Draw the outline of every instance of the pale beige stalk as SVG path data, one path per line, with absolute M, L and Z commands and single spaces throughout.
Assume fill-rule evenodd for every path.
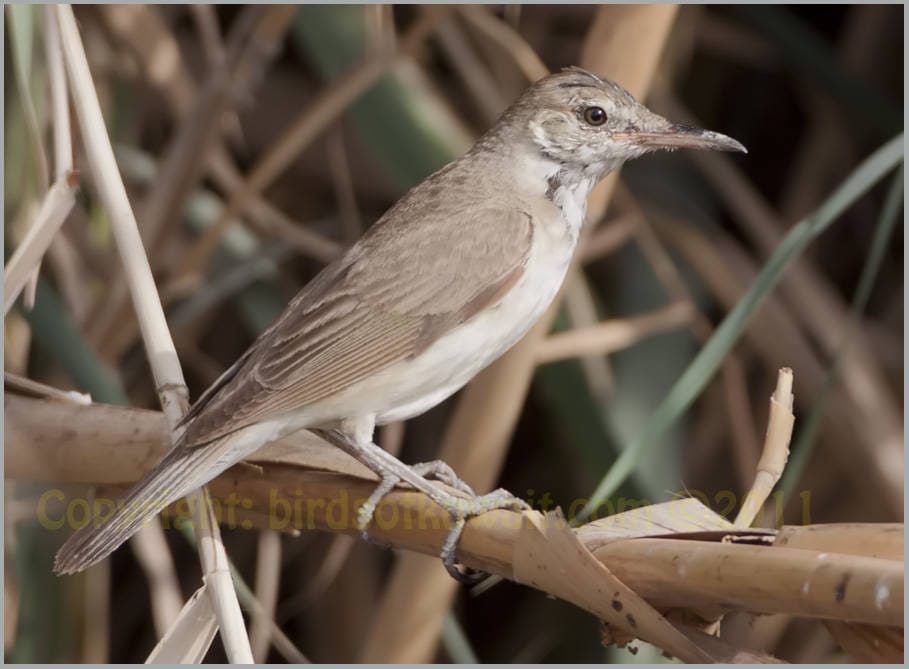
M 188 393 L 134 216 L 114 156 L 73 12 L 70 6 L 60 5 L 55 7 L 69 81 L 89 165 L 94 174 L 99 194 L 110 219 L 116 243 L 125 267 L 127 280 L 133 300 L 162 407 L 170 425 L 174 428 L 188 407 Z M 238 663 L 252 663 L 252 656 L 241 612 L 232 584 L 226 556 L 216 524 L 197 523 L 201 559 L 209 594 L 222 631 L 222 636 L 229 660 Z M 201 492 L 195 496 L 195 507 L 208 509 Z

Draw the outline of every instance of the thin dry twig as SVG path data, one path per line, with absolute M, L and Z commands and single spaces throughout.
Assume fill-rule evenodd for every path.
M 73 12 L 71 6 L 55 6 L 69 81 L 90 167 L 94 175 L 100 197 L 109 215 L 117 245 L 126 270 L 126 277 L 133 299 L 162 407 L 173 430 L 188 407 L 188 393 L 134 216 L 114 156 Z M 208 589 L 219 623 L 228 657 L 232 662 L 252 662 L 252 656 L 243 620 L 227 567 L 227 560 L 217 527 L 211 523 L 204 524 L 197 518 L 196 527 L 199 534 L 200 555 Z M 200 503 L 192 506 L 212 512 L 205 502 L 204 491 L 194 495 Z

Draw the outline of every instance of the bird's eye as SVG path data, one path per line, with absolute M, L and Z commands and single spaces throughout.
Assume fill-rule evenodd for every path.
M 600 107 L 595 106 L 584 109 L 583 114 L 584 119 L 590 126 L 601 126 L 606 122 L 607 116 L 604 110 Z

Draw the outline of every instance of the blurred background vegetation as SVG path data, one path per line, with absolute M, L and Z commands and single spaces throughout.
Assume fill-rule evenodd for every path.
M 236 6 L 77 6 L 76 12 L 96 84 L 193 398 L 232 363 L 300 288 L 414 184 L 467 149 L 538 71 L 578 64 L 593 25 L 611 7 L 559 5 L 453 8 L 437 24 L 423 7 L 320 6 L 282 10 Z M 627 318 L 628 334 L 604 356 L 582 349 L 537 367 L 497 483 L 536 500 L 545 492 L 565 508 L 590 495 L 623 448 L 643 431 L 655 409 L 794 224 L 817 209 L 870 152 L 903 130 L 903 6 L 684 7 L 676 15 L 646 102 L 660 114 L 732 135 L 750 149 L 746 156 L 666 154 L 631 163 L 583 253 L 583 291 L 570 291 L 554 326 L 559 331 Z M 753 477 L 778 368 L 795 370 L 796 429 L 791 467 L 763 522 L 902 521 L 903 229 L 900 225 L 871 268 L 868 261 L 890 179 L 886 178 L 840 217 L 789 270 L 690 410 L 665 433 L 611 500 L 659 502 L 688 491 L 731 518 Z M 156 408 L 156 396 L 105 214 L 84 166 L 77 204 L 45 258 L 33 311 L 17 306 L 5 320 L 5 370 L 109 402 Z M 6 487 L 5 648 L 8 661 L 143 661 L 155 643 L 147 582 L 131 550 L 117 551 L 102 579 L 52 577 L 52 554 L 62 538 L 37 527 L 33 508 L 44 487 L 17 481 Z M 281 538 L 275 619 L 294 643 L 316 662 L 361 659 L 396 555 L 372 546 L 321 534 Z M 569 605 L 505 582 L 476 597 L 463 588 L 435 603 L 448 612 L 441 639 L 423 659 L 546 662 L 662 660 L 658 654 L 602 648 L 595 619 Z M 41 187 L 33 138 L 46 138 L 49 114 L 40 7 L 5 13 L 4 236 L 7 256 L 21 238 Z M 843 659 L 823 625 L 781 616 L 736 616 L 726 620 L 723 637 L 793 662 Z M 434 457 L 457 398 L 406 424 L 383 431 L 380 440 L 409 463 Z M 199 585 L 198 560 L 182 535 L 167 533 L 185 598 Z M 226 533 L 228 551 L 250 584 L 256 582 L 257 537 L 249 532 Z M 875 279 L 866 306 L 854 300 L 862 275 Z M 846 347 L 851 308 L 861 320 Z M 208 659 L 224 660 L 217 642 Z

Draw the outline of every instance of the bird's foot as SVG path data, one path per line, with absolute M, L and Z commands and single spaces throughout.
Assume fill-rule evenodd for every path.
M 482 579 L 482 575 L 463 572 L 456 567 L 456 548 L 463 529 L 469 519 L 497 509 L 509 509 L 521 511 L 531 508 L 523 501 L 502 489 L 478 497 L 471 488 L 459 478 L 449 466 L 441 461 L 436 461 L 409 466 L 361 435 L 352 434 L 342 429 L 316 430 L 321 436 L 351 455 L 381 477 L 378 486 L 358 511 L 357 525 L 366 540 L 371 540 L 366 531 L 381 500 L 402 481 L 423 493 L 449 513 L 452 523 L 440 554 L 446 568 L 453 578 L 464 583 L 475 583 Z M 443 482 L 467 496 L 455 495 L 442 487 L 435 481 Z
M 520 511 L 530 508 L 528 504 L 502 488 L 484 495 L 476 495 L 470 487 L 460 479 L 448 465 L 440 460 L 410 466 L 411 470 L 422 478 L 424 485 L 417 485 L 415 481 L 407 481 L 414 487 L 423 492 L 448 512 L 451 518 L 451 526 L 440 553 L 444 566 L 451 576 L 463 584 L 474 584 L 486 577 L 483 572 L 461 571 L 456 564 L 456 553 L 457 545 L 466 523 L 469 519 L 497 509 L 508 509 Z M 368 527 L 380 502 L 403 478 L 394 473 L 384 471 L 381 482 L 358 511 L 357 524 L 365 540 L 369 540 Z M 470 497 L 455 496 L 442 489 L 429 479 L 430 477 L 462 492 Z
M 488 576 L 484 572 L 466 569 L 462 571 L 456 564 L 456 555 L 457 545 L 466 523 L 469 519 L 497 509 L 506 509 L 520 512 L 531 508 L 526 502 L 504 489 L 500 488 L 490 493 L 465 500 L 460 500 L 455 509 L 446 508 L 452 519 L 452 525 L 440 552 L 440 556 L 447 571 L 456 580 L 464 584 L 472 585 L 480 582 Z
M 436 460 L 409 466 L 412 471 L 431 485 L 430 479 L 441 482 L 474 498 L 476 494 L 469 485 L 458 477 L 450 466 L 440 460 Z M 380 483 L 358 511 L 357 524 L 365 540 L 370 540 L 367 529 L 381 500 L 395 488 L 401 481 L 402 477 L 392 472 L 384 472 Z

